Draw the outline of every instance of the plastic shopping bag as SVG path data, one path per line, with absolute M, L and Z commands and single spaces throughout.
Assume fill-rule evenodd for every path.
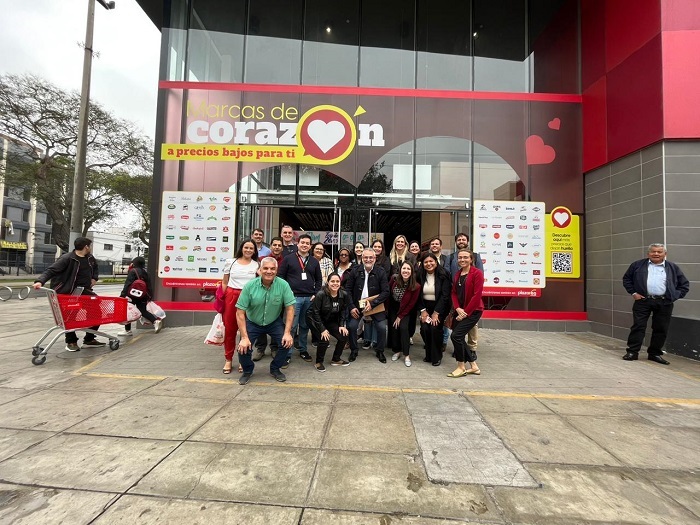
M 140 319 L 142 317 L 141 313 L 134 303 L 128 301 L 127 306 L 127 321 L 119 324 L 125 324 L 133 322 Z
M 224 344 L 224 340 L 225 330 L 221 314 L 217 313 L 212 324 L 212 326 L 204 342 L 207 344 L 220 346 Z
M 165 311 L 158 305 L 153 301 L 149 301 L 146 308 L 148 312 L 149 312 L 159 319 L 162 319 L 166 317 Z

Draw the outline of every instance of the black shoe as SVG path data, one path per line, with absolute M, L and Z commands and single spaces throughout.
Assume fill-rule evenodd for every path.
M 670 365 L 670 362 L 666 360 L 662 357 L 659 355 L 648 355 L 648 360 L 653 361 L 660 364 L 666 365 Z
M 252 375 L 252 373 L 243 373 L 240 377 L 238 382 L 239 382 L 240 385 L 246 385 L 249 381 Z
M 623 360 L 630 361 L 638 360 L 638 354 L 633 352 L 627 352 L 622 358 Z
M 387 363 L 386 358 L 383 351 L 378 351 L 377 350 L 376 355 L 378 359 L 381 363 Z
M 276 381 L 281 382 L 285 382 L 286 378 L 285 374 L 278 370 L 276 371 L 271 371 L 270 373 L 274 378 Z
M 311 362 L 313 359 L 308 352 L 304 351 L 300 353 L 300 357 L 305 361 L 307 362 Z
M 291 358 L 287 357 L 289 358 L 286 358 L 285 363 L 280 367 L 284 369 L 285 369 L 289 367 L 291 360 Z
M 441 365 L 441 360 L 438 361 L 434 363 L 432 363 L 432 366 L 436 366 L 436 367 Z
M 358 351 L 351 351 L 349 358 L 350 363 L 351 362 L 354 362 L 357 358 L 358 353 L 356 352 Z
M 315 367 L 318 372 L 325 372 L 326 370 L 326 369 L 323 363 L 317 363 L 316 362 Z
M 88 347 L 102 347 L 106 346 L 106 343 L 94 339 L 93 340 L 85 341 L 85 339 L 82 346 L 83 348 Z
M 369 341 L 363 341 L 362 349 L 369 349 L 371 346 L 371 342 Z
M 424 359 L 423 357 L 423 362 L 431 362 L 431 358 L 430 360 L 427 356 Z

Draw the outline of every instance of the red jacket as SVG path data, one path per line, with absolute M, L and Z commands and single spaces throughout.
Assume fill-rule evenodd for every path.
M 410 314 L 416 304 L 421 292 L 421 286 L 417 282 L 414 290 L 406 289 L 400 303 L 399 310 L 397 314 L 397 317 L 403 318 Z M 396 286 L 396 275 L 391 277 L 390 284 L 390 288 L 391 294 L 389 300 L 393 301 L 393 291 Z
M 467 315 L 471 315 L 474 311 L 480 310 L 484 310 L 484 304 L 482 300 L 483 287 L 484 279 L 483 272 L 472 265 L 470 268 L 465 284 L 465 304 L 460 306 L 457 294 L 458 288 L 457 284 L 461 273 L 461 269 L 457 272 L 454 280 L 451 294 L 452 298 L 452 305 L 455 310 L 460 307 L 464 309 Z

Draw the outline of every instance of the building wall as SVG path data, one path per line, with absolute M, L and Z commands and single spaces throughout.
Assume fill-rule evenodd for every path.
M 592 331 L 626 341 L 632 321 L 631 307 L 633 301 L 621 285 L 622 276 L 631 262 L 645 257 L 648 245 L 655 242 L 666 243 L 670 260 L 680 265 L 691 283 L 691 291 L 688 297 L 676 303 L 667 348 L 671 352 L 700 359 L 700 300 L 696 296 L 700 280 L 700 230 L 693 218 L 700 210 L 700 141 L 667 141 L 657 143 L 590 172 L 585 175 L 586 234 L 587 309 Z

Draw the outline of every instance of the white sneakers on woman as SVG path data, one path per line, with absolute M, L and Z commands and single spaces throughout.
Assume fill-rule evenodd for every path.
M 409 356 L 406 356 L 405 361 L 405 365 L 406 367 L 410 367 L 412 364 L 412 363 Z

